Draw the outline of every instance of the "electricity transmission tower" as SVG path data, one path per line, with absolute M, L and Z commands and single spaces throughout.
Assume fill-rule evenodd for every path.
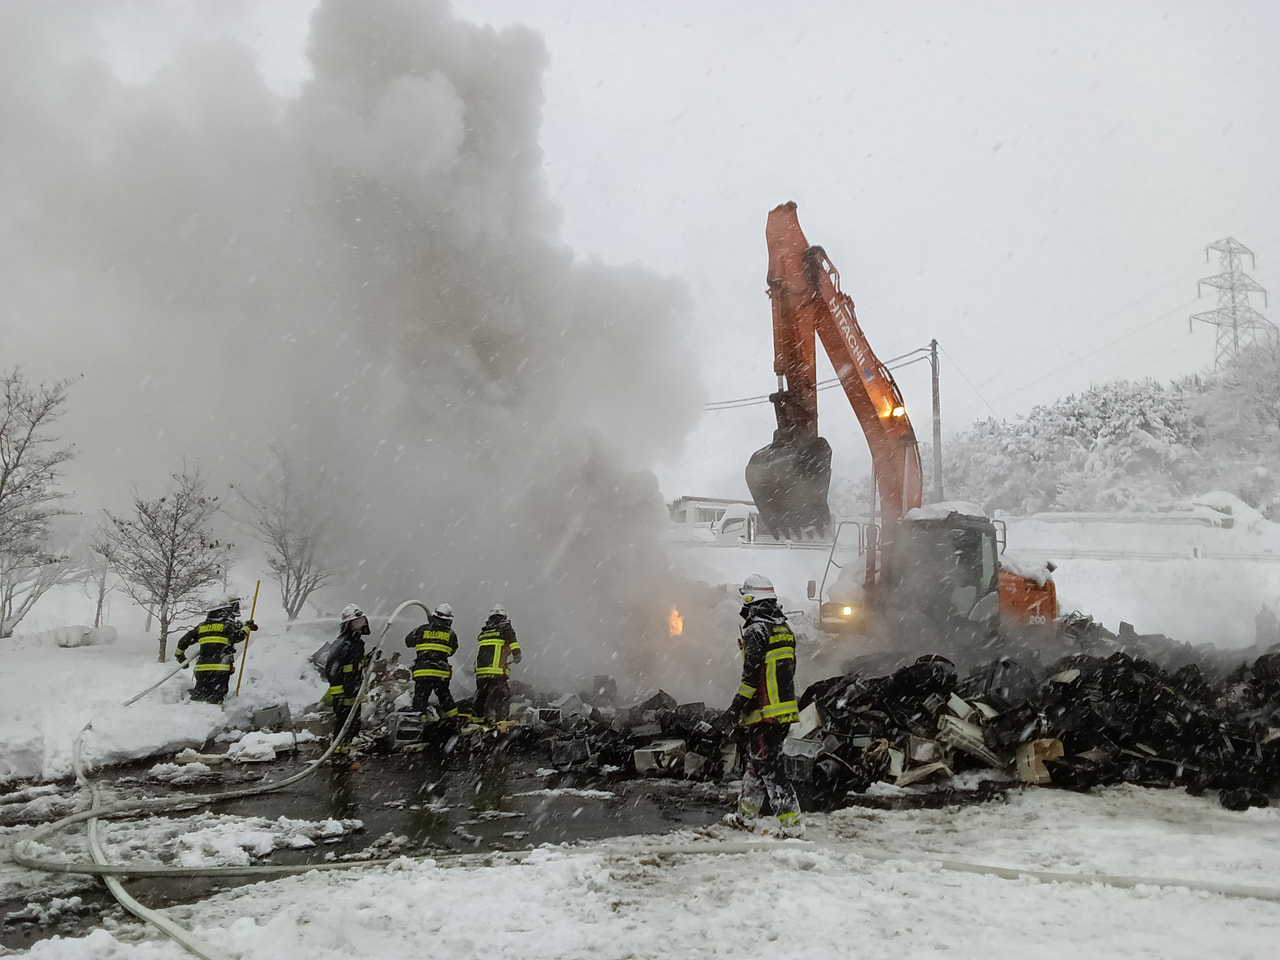
M 1198 296 L 1202 285 L 1218 288 L 1218 306 L 1212 310 L 1190 316 L 1190 328 L 1198 320 L 1216 327 L 1215 370 L 1235 358 L 1242 350 L 1260 341 L 1274 340 L 1280 330 L 1250 305 L 1249 293 L 1262 292 L 1266 306 L 1266 290 L 1243 271 L 1241 264 L 1242 255 L 1248 255 L 1255 269 L 1254 253 L 1234 238 L 1229 237 L 1206 246 L 1206 262 L 1211 250 L 1219 253 L 1222 272 L 1215 276 L 1199 280 L 1197 286 Z

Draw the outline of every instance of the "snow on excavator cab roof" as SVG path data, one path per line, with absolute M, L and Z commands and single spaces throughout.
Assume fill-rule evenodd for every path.
M 938 520 L 945 519 L 953 513 L 968 516 L 984 518 L 988 516 L 983 509 L 973 502 L 958 501 L 942 501 L 935 503 L 927 504 L 908 510 L 905 516 L 905 520 Z

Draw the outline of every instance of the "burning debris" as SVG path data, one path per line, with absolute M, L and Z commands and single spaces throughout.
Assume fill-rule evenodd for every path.
M 896 787 L 898 795 L 963 794 L 979 800 L 1020 783 L 1078 790 L 1120 782 L 1218 792 L 1224 807 L 1265 806 L 1280 781 L 1280 651 L 1268 652 L 1233 670 L 1196 657 L 1164 637 L 1136 635 L 1126 624 L 1116 636 L 1087 621 L 1074 624 L 1076 650 L 1042 666 L 1030 650 L 990 658 L 962 675 L 952 659 L 933 653 L 886 671 L 884 658 L 866 657 L 849 663 L 846 673 L 810 685 L 800 699 L 800 721 L 792 726 L 784 747 L 786 769 L 809 809 L 832 809 Z M 715 782 L 740 776 L 736 737 L 717 728 L 718 711 L 700 702 L 681 704 L 663 690 L 629 707 L 617 706 L 617 684 L 608 676 L 596 676 L 590 690 L 552 696 L 515 683 L 511 722 L 502 724 L 452 723 L 394 708 L 398 688 L 394 679 L 381 680 L 371 712 L 382 723 L 376 743 L 384 751 L 443 751 L 469 756 L 495 749 L 529 752 L 577 781 L 658 778 Z

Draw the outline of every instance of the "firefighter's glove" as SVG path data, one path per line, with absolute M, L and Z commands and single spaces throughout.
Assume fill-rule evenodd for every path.
M 728 736 L 733 733 L 737 725 L 739 717 L 738 711 L 733 708 L 729 708 L 722 713 L 717 719 L 713 725 L 716 731 L 723 736 Z
M 321 702 L 324 707 L 332 707 L 334 697 L 332 691 L 326 690 Z
M 245 627 L 250 631 L 257 631 L 259 628 L 255 621 L 252 618 L 245 623 Z
M 522 654 L 516 651 L 513 655 L 512 659 L 514 663 L 519 664 L 522 660 Z
M 180 659 L 179 661 L 181 665 L 181 669 L 187 669 L 190 665 L 191 661 L 183 659 Z

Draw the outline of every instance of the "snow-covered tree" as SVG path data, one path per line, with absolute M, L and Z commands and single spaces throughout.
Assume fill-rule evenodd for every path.
M 58 445 L 50 430 L 64 408 L 70 382 L 63 380 L 49 385 L 29 383 L 18 367 L 0 375 L 0 637 L 7 637 L 40 597 L 71 573 L 66 557 L 50 549 L 50 520 L 63 512 L 57 507 L 64 494 L 57 487 L 61 467 L 73 456 L 72 448 Z
M 166 661 L 168 636 L 176 620 L 203 611 L 204 591 L 223 580 L 226 547 L 214 536 L 210 522 L 219 509 L 218 498 L 206 495 L 204 477 L 196 470 L 173 475 L 174 484 L 163 497 L 146 501 L 135 490 L 132 516 L 118 516 L 108 512 L 107 544 L 113 568 L 122 583 L 122 589 L 139 604 L 155 614 L 160 632 L 158 661 Z
M 1011 422 L 993 419 L 983 420 L 948 443 L 945 469 L 948 497 L 971 500 L 988 508 L 1024 513 L 1048 510 L 1109 510 L 1141 508 L 1191 493 L 1203 431 L 1189 401 L 1195 391 L 1190 381 L 1166 386 L 1150 380 L 1137 382 L 1122 381 L 1092 386 L 1088 391 L 1036 408 Z
M 289 621 L 296 620 L 310 596 L 333 576 L 335 569 L 335 553 L 330 524 L 332 510 L 325 501 L 315 477 L 308 476 L 282 448 L 272 447 L 275 462 L 258 491 L 237 490 L 251 512 L 249 520 L 258 538 L 268 549 L 267 561 L 280 588 L 282 603 Z
M 1192 408 L 1203 435 L 1202 456 L 1196 472 L 1197 486 L 1203 489 L 1220 489 L 1232 493 L 1258 509 L 1274 513 L 1280 504 L 1280 345 L 1268 338 L 1244 350 L 1224 367 L 1203 379 Z

